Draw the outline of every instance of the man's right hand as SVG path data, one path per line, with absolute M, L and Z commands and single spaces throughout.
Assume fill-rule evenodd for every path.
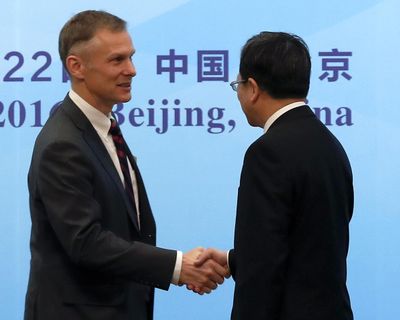
M 196 248 L 183 254 L 181 274 L 179 281 L 179 285 L 185 285 L 195 292 L 201 294 L 208 293 L 217 288 L 218 284 L 222 284 L 224 281 L 224 277 L 229 277 L 229 272 L 225 266 L 212 259 L 200 260 L 197 259 L 204 253 L 204 248 Z M 201 261 L 201 263 L 197 262 Z

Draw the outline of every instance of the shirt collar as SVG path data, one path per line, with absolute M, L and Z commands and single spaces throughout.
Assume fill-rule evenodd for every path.
M 91 105 L 81 97 L 77 93 L 71 89 L 69 92 L 69 96 L 71 99 L 84 114 L 88 119 L 98 133 L 104 137 L 107 137 L 111 124 L 110 120 L 111 118 L 111 114 L 106 115 Z
M 297 101 L 299 102 L 294 102 L 281 108 L 277 111 L 270 117 L 269 117 L 264 126 L 264 133 L 268 132 L 267 131 L 276 120 L 285 113 L 295 108 L 306 105 L 304 101 Z

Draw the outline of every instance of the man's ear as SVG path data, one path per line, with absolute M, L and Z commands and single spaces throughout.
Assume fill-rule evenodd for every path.
M 256 81 L 252 78 L 248 78 L 248 85 L 250 86 L 251 90 L 250 101 L 253 103 L 255 103 L 258 99 L 260 95 L 261 91 L 261 90 L 259 86 Z
M 66 59 L 66 67 L 71 76 L 73 76 L 73 77 L 81 80 L 84 79 L 84 70 L 85 68 L 83 63 L 82 58 L 76 55 L 69 55 Z

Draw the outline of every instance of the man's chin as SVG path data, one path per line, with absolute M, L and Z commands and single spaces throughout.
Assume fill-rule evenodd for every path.
M 130 101 L 132 97 L 130 93 L 129 95 L 126 95 L 122 97 L 121 96 L 120 103 L 125 103 Z

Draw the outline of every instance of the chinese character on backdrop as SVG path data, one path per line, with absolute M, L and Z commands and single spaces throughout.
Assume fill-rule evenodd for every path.
M 165 72 L 169 74 L 169 82 L 175 83 L 175 74 L 177 73 L 188 74 L 188 59 L 187 55 L 176 55 L 174 49 L 170 49 L 169 55 L 157 55 L 157 74 L 161 74 Z
M 228 61 L 228 50 L 199 50 L 198 53 L 198 82 L 207 81 L 221 81 L 228 82 L 228 70 L 229 66 Z
M 321 81 L 327 78 L 328 82 L 334 82 L 339 79 L 339 75 L 343 77 L 348 80 L 351 80 L 352 76 L 346 71 L 349 71 L 349 57 L 352 56 L 352 52 L 340 52 L 336 48 L 329 52 L 319 52 L 319 54 L 322 58 L 322 71 L 325 72 L 318 77 Z

